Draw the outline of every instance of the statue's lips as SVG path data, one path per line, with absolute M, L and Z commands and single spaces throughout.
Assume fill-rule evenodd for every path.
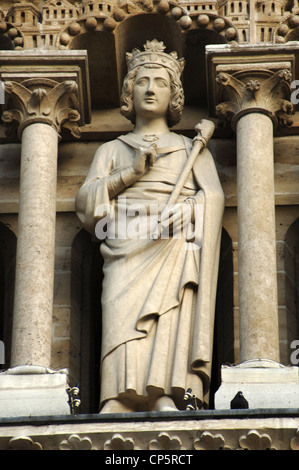
M 156 102 L 156 99 L 154 98 L 146 98 L 144 101 L 148 103 L 152 103 Z

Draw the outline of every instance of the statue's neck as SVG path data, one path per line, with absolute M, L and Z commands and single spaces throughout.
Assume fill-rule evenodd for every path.
M 133 132 L 134 134 L 145 135 L 158 135 L 165 134 L 170 132 L 169 129 L 166 119 L 162 118 L 158 119 L 153 119 L 149 120 L 139 119 L 136 120 L 136 124 Z

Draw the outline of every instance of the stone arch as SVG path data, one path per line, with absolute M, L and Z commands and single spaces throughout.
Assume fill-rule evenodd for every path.
M 234 363 L 234 337 L 233 298 L 233 253 L 232 240 L 227 231 L 223 227 L 221 242 L 219 268 L 215 314 L 213 355 L 212 374 L 210 401 L 210 408 L 214 408 L 214 395 L 221 383 L 221 365 L 228 363 Z
M 157 39 L 165 44 L 168 52 L 176 51 L 180 57 L 182 56 L 183 48 L 181 29 L 179 25 L 171 16 L 148 13 L 131 16 L 121 22 L 115 32 L 116 44 L 118 52 L 118 64 L 120 80 L 120 84 L 121 84 L 126 74 L 126 52 L 136 48 L 143 50 L 143 46 L 147 40 Z M 129 33 L 134 30 L 134 35 Z
M 88 51 L 88 59 L 91 90 L 91 101 L 93 109 L 114 107 L 118 107 L 120 99 L 118 74 L 117 69 L 117 65 L 115 39 L 114 35 L 107 31 L 100 31 L 96 29 L 92 31 L 87 31 L 73 38 L 68 47 L 70 49 L 80 50 L 84 49 Z
M 12 332 L 13 310 L 14 289 L 15 277 L 16 242 L 16 236 L 7 226 L 0 222 L 0 340 L 4 342 L 5 348 L 5 364 L 0 366 L 6 369 L 9 367 L 10 363 L 11 337 Z

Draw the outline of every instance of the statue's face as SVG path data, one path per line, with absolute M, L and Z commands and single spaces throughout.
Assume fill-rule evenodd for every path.
M 141 67 L 136 76 L 133 93 L 133 100 L 136 116 L 151 118 L 163 117 L 167 115 L 168 108 L 171 94 L 170 83 L 170 78 L 167 70 L 162 67 L 156 68 L 151 68 Z

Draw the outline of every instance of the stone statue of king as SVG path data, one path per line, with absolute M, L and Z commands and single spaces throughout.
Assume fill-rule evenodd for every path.
M 85 228 L 102 240 L 100 251 L 104 260 L 104 277 L 102 289 L 102 332 L 100 413 L 143 411 L 185 410 L 184 394 L 189 387 L 196 397 L 199 408 L 207 406 L 210 385 L 215 304 L 224 198 L 213 159 L 205 144 L 197 156 L 191 170 L 181 185 L 175 203 L 167 204 L 194 148 L 193 140 L 170 131 L 170 127 L 179 122 L 182 112 L 184 96 L 181 79 L 184 63 L 175 52 L 166 53 L 163 42 L 153 40 L 146 43 L 143 51 L 136 49 L 127 54 L 128 73 L 123 84 L 120 112 L 134 124 L 134 131 L 100 146 L 96 152 L 87 177 L 76 198 L 76 211 Z

